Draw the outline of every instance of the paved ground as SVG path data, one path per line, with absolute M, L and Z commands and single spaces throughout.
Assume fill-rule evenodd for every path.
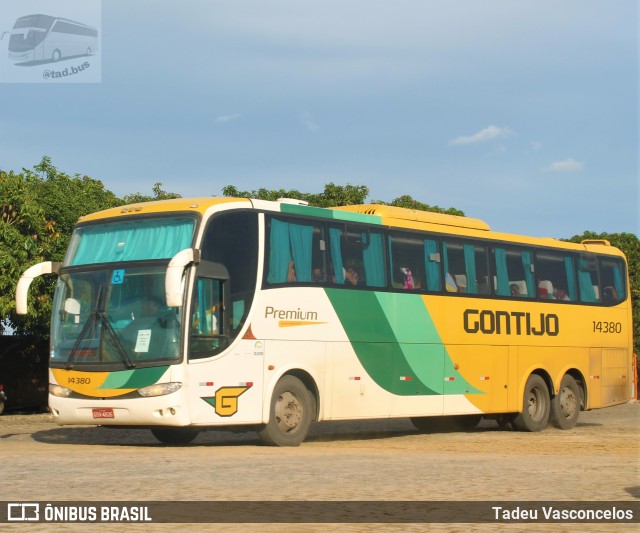
M 567 432 L 548 427 L 545 431 L 533 434 L 498 430 L 495 422 L 485 421 L 473 432 L 419 434 L 407 419 L 396 420 L 316 424 L 308 441 L 298 448 L 271 448 L 260 445 L 255 433 L 239 434 L 212 431 L 201 434 L 191 446 L 171 448 L 158 443 L 147 430 L 124 430 L 95 427 L 57 427 L 47 415 L 3 415 L 0 419 L 0 501 L 222 500 L 287 501 L 314 500 L 504 500 L 567 500 L 638 501 L 640 497 L 640 404 L 634 403 L 582 414 L 577 427 Z M 121 525 L 91 525 L 92 530 L 163 531 L 173 527 L 197 530 L 214 529 L 263 531 L 264 525 Z M 378 526 L 379 530 L 405 530 L 486 531 L 487 524 L 389 525 Z M 554 525 L 536 526 L 547 531 L 603 531 L 603 525 Z M 326 531 L 327 525 L 269 525 L 268 530 Z M 344 524 L 330 527 L 340 531 L 361 531 L 371 526 Z M 8 529 L 42 531 L 52 530 L 52 525 L 39 524 L 24 528 L 11 525 Z M 532 524 L 501 525 L 500 530 L 531 531 Z M 619 531 L 626 526 L 610 525 L 608 530 Z M 292 505 L 292 518 L 303 512 Z M 59 530 L 69 530 L 69 525 L 58 525 Z

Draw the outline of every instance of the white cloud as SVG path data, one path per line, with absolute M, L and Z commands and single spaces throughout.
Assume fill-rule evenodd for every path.
M 449 145 L 467 145 L 480 143 L 490 141 L 495 139 L 507 137 L 513 135 L 513 131 L 507 127 L 500 127 L 493 125 L 491 125 L 470 136 L 461 136 L 454 139 L 449 142 Z
M 310 131 L 316 131 L 319 127 L 315 121 L 313 117 L 309 112 L 305 111 L 301 116 L 300 119 L 303 125 Z
M 241 115 L 238 113 L 234 114 L 230 114 L 218 116 L 215 120 L 216 123 L 225 123 L 233 121 L 238 119 Z
M 584 162 L 578 161 L 572 158 L 569 158 L 563 161 L 554 162 L 542 170 L 549 172 L 563 173 L 570 172 L 580 171 L 585 167 Z

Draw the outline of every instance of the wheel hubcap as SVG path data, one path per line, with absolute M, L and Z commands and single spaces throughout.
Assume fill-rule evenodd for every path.
M 531 390 L 528 399 L 527 406 L 527 410 L 529 415 L 533 420 L 537 420 L 541 418 L 544 408 L 543 402 L 544 402 L 539 390 L 537 388 Z
M 298 398 L 290 392 L 284 392 L 277 400 L 275 408 L 275 416 L 278 427 L 285 432 L 290 433 L 296 430 L 300 423 L 303 417 L 303 408 Z
M 576 411 L 578 402 L 576 396 L 574 392 L 571 388 L 566 387 L 561 390 L 560 395 L 560 406 L 562 414 L 567 418 L 570 418 Z

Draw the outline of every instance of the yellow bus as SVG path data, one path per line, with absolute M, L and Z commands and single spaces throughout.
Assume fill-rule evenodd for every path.
M 148 428 L 164 443 L 189 443 L 202 429 L 255 429 L 266 444 L 296 446 L 306 438 L 312 421 L 408 417 L 420 431 L 447 424 L 470 429 L 484 417 L 526 431 L 542 431 L 550 421 L 562 430 L 574 427 L 581 411 L 624 403 L 630 399 L 632 379 L 632 318 L 627 265 L 623 254 L 604 240 L 579 244 L 493 232 L 480 220 L 371 204 L 324 209 L 286 198 L 275 202 L 234 198 L 199 198 L 140 203 L 81 217 L 74 231 L 63 263 L 46 262 L 31 267 L 22 275 L 17 288 L 17 312 L 26 314 L 28 286 L 38 274 L 58 274 L 51 328 L 49 407 L 59 425 L 88 424 Z

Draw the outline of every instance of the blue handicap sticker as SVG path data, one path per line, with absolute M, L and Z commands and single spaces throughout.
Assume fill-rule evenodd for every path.
M 114 270 L 113 272 L 111 281 L 112 285 L 115 285 L 122 284 L 124 280 L 125 274 L 125 270 L 123 269 L 119 269 L 121 270 Z

